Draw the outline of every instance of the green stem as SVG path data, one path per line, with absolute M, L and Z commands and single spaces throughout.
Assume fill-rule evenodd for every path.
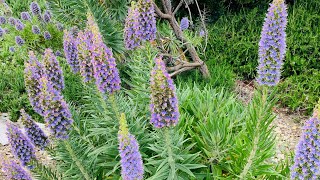
M 112 93 L 109 97 L 110 102 L 113 110 L 116 115 L 116 117 L 119 121 L 120 120 L 120 116 L 119 109 L 116 102 L 115 95 L 113 94 Z
M 175 161 L 173 157 L 172 145 L 170 134 L 169 128 L 165 128 L 164 132 L 166 145 L 168 156 L 168 163 L 171 169 L 171 177 L 170 175 L 169 179 L 174 179 L 175 172 L 176 170 L 175 165 Z
M 65 146 L 70 155 L 72 159 L 76 164 L 77 166 L 80 170 L 83 176 L 86 180 L 90 180 L 91 179 L 90 177 L 83 166 L 82 166 L 81 162 L 77 159 L 76 155 L 68 141 L 64 141 Z

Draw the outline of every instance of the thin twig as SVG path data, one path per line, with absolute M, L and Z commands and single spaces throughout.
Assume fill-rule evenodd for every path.
M 184 0 L 186 6 L 188 10 L 189 16 L 190 16 L 189 19 L 190 17 L 190 22 L 191 26 L 193 26 L 192 15 L 191 11 L 187 2 L 185 1 L 187 0 Z
M 173 13 L 174 16 L 178 10 L 179 10 L 182 5 L 184 1 L 185 0 L 181 0 L 175 9 Z
M 185 67 L 178 70 L 170 74 L 171 77 L 178 75 L 178 74 L 183 72 L 186 71 L 196 68 L 196 66 L 192 66 L 194 67 Z
M 207 51 L 206 50 L 208 39 L 208 32 L 206 28 L 205 22 L 204 21 L 204 17 L 201 12 L 200 8 L 198 4 L 198 2 L 199 1 L 195 0 L 197 8 L 199 12 L 200 17 L 202 24 L 203 28 L 204 28 L 206 40 L 205 41 L 205 46 L 203 52 Z

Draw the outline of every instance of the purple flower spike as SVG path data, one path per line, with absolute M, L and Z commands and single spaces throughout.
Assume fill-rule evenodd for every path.
M 44 35 L 45 40 L 50 40 L 51 39 L 51 35 L 47 30 L 46 32 L 45 30 Z
M 143 40 L 150 41 L 155 39 L 156 37 L 156 30 L 157 32 L 156 25 L 155 12 L 152 0 L 139 0 L 138 5 L 139 11 L 139 15 L 138 19 L 139 25 L 138 36 L 141 36 L 142 41 Z
M 17 45 L 22 46 L 24 43 L 25 45 L 25 41 L 19 36 L 16 36 L 15 39 Z
M 93 77 L 93 66 L 91 60 L 91 53 L 89 49 L 90 45 L 91 47 L 93 35 L 92 34 L 90 31 L 84 31 L 86 32 L 81 31 L 78 33 L 78 37 L 76 41 L 78 52 L 79 61 L 80 65 L 80 71 L 83 81 L 86 82 L 90 81 Z
M 58 49 L 55 53 L 55 55 L 59 57 L 63 57 L 63 55 Z
M 1 38 L 4 34 L 4 31 L 0 26 L 0 36 Z
M 57 23 L 56 26 L 59 31 L 63 31 L 64 29 L 63 24 L 59 23 Z
M 57 90 L 62 91 L 64 88 L 64 80 L 62 70 L 60 66 L 58 61 L 57 61 L 56 57 L 51 49 L 46 49 L 44 53 L 43 60 L 44 69 L 44 73 L 46 74 L 48 79 L 53 87 L 54 88 Z
M 123 180 L 142 180 L 144 172 L 142 159 L 141 155 L 139 151 L 139 145 L 137 141 L 134 136 L 129 133 L 126 120 L 124 114 L 121 114 L 120 121 L 120 126 L 118 134 L 119 146 L 119 151 L 121 159 L 120 164 L 121 162 L 121 175 Z
M 45 11 L 45 13 L 43 15 L 43 20 L 45 23 L 49 23 L 51 20 L 51 15 L 49 11 Z
M 0 25 L 8 23 L 7 22 L 7 21 L 5 17 L 4 16 L 0 16 Z
M 302 179 L 306 179 L 315 180 L 320 179 L 320 123 L 319 119 L 315 116 L 315 117 L 310 118 L 306 123 L 304 127 L 304 131 L 302 136 L 297 146 L 294 160 L 294 164 L 291 168 L 291 179 L 295 179 L 299 180 Z
M 31 175 L 22 167 L 16 162 L 12 160 L 9 163 L 8 161 L 3 163 L 2 171 L 3 171 L 5 175 L 8 180 L 32 180 Z
M 31 19 L 31 17 L 29 13 L 27 12 L 21 12 L 21 19 L 26 21 L 30 21 Z
M 52 133 L 56 138 L 61 139 L 67 139 L 68 137 L 68 131 L 70 130 L 72 122 L 73 122 L 71 114 L 69 108 L 62 95 L 60 91 L 56 90 L 51 84 L 51 83 L 47 78 L 46 76 L 42 76 L 40 79 L 41 97 L 40 96 L 41 102 L 41 103 L 45 109 L 44 117 L 47 127 L 49 127 Z
M 189 21 L 187 17 L 185 17 L 181 19 L 180 28 L 182 31 L 183 31 L 189 28 Z
M 30 6 L 30 10 L 34 16 L 40 16 L 41 12 L 40 6 L 39 6 L 37 2 L 31 2 Z
M 9 46 L 9 50 L 12 54 L 13 53 L 15 52 L 15 49 L 12 45 L 10 48 Z
M 11 123 L 7 123 L 7 134 L 9 142 L 9 143 L 11 146 L 11 150 L 15 157 L 19 159 L 24 166 L 28 165 L 29 162 L 36 159 L 35 154 L 34 146 L 31 143 L 28 138 L 24 136 L 22 132 L 18 127 Z
M 199 33 L 200 38 L 201 37 L 204 37 L 205 36 L 205 32 L 202 28 Z
M 32 51 L 30 51 L 29 54 L 29 59 L 30 60 L 25 63 L 25 68 L 24 73 L 26 90 L 27 90 L 30 103 L 33 108 L 36 112 L 42 116 L 44 115 L 44 111 L 43 107 L 40 102 L 40 96 L 41 92 L 40 85 L 40 78 L 43 76 L 44 72 L 44 68 L 42 64 L 38 61 L 36 57 Z
M 16 30 L 20 31 L 23 30 L 25 26 L 24 25 L 19 19 L 16 19 L 16 22 L 15 26 Z
M 103 93 L 107 93 L 112 94 L 117 91 L 120 90 L 120 79 L 118 70 L 116 67 L 116 63 L 111 50 L 103 43 L 94 43 L 91 48 L 92 56 L 92 63 L 94 72 L 94 76 L 96 81 L 96 85 L 100 92 Z
M 10 25 L 15 26 L 16 22 L 16 19 L 12 17 L 9 17 L 8 21 Z
M 32 32 L 37 35 L 38 35 L 42 32 L 40 32 L 40 29 L 37 25 L 33 25 L 32 28 Z
M 178 103 L 177 97 L 175 91 L 175 87 L 173 81 L 167 72 L 166 67 L 161 57 L 155 58 L 155 66 L 151 73 L 150 83 L 151 87 L 151 100 L 150 104 L 151 116 L 151 122 L 156 128 L 160 128 L 174 126 L 178 123 L 179 116 Z
M 258 74 L 257 81 L 260 85 L 275 86 L 280 80 L 281 70 L 285 56 L 286 48 L 286 33 L 285 33 L 287 22 L 287 8 L 283 0 L 274 0 L 270 6 L 268 10 L 267 16 L 264 23 L 259 44 L 259 64 L 257 72 Z
M 78 73 L 79 71 L 79 66 L 78 51 L 76 42 L 76 38 L 74 37 L 70 31 L 65 30 L 64 33 L 64 39 L 63 43 L 64 47 L 64 53 L 67 61 L 71 68 L 74 73 Z
M 130 8 L 128 10 L 128 14 L 126 18 L 125 24 L 124 35 L 125 45 L 126 49 L 131 50 L 141 45 L 141 36 L 140 38 L 137 32 L 137 29 L 139 29 L 139 24 L 138 20 L 139 14 L 138 9 L 135 4 L 136 3 L 132 3 Z
M 31 116 L 26 113 L 24 109 L 22 109 L 20 110 L 21 114 L 21 120 L 25 127 L 25 132 L 26 132 L 29 139 L 34 145 L 38 147 L 42 150 L 49 144 L 49 142 L 48 138 L 42 130 L 34 121 Z

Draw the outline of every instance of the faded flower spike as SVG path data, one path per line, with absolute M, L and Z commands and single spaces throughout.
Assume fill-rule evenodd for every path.
M 22 165 L 26 166 L 32 160 L 36 159 L 35 154 L 34 146 L 33 146 L 28 138 L 24 136 L 22 132 L 18 127 L 11 123 L 7 123 L 7 134 L 9 142 L 9 143 L 11 146 L 11 150 L 12 152 L 15 156 L 17 158 L 21 161 Z
M 62 95 L 61 92 L 55 89 L 48 80 L 46 76 L 42 76 L 40 79 L 41 97 L 41 102 L 43 106 L 45 109 L 44 117 L 47 127 L 49 127 L 51 131 L 56 138 L 61 139 L 67 139 L 68 137 L 68 131 L 70 130 L 72 122 L 73 122 L 71 114 L 69 108 Z
M 4 16 L 0 16 L 0 25 L 5 24 L 7 23 L 6 18 Z
M 303 127 L 304 131 L 302 136 L 297 146 L 294 160 L 294 164 L 291 168 L 291 179 L 298 179 L 296 180 L 305 179 L 316 180 L 320 179 L 320 122 L 317 116 L 314 116 L 307 121 L 305 126 Z
M 117 91 L 120 90 L 120 79 L 118 70 L 116 67 L 116 63 L 111 50 L 102 42 L 100 43 L 96 43 L 92 44 L 91 50 L 92 54 L 92 62 L 96 84 L 96 85 L 98 89 L 101 93 L 107 93 L 112 94 Z
M 42 32 L 40 32 L 40 29 L 37 25 L 33 25 L 32 28 L 32 32 L 37 35 L 38 35 Z
M 16 36 L 15 39 L 17 45 L 22 46 L 24 43 L 25 45 L 25 41 L 19 36 Z
M 23 30 L 25 26 L 24 25 L 18 18 L 16 21 L 16 25 L 15 23 L 16 30 L 20 31 Z
M 63 43 L 64 48 L 64 52 L 66 59 L 72 70 L 75 73 L 79 72 L 79 66 L 78 51 L 76 43 L 76 39 L 72 34 L 70 31 L 65 30 L 64 32 Z
M 41 91 L 40 86 L 40 78 L 43 76 L 44 72 L 44 68 L 42 64 L 38 61 L 36 57 L 32 51 L 30 51 L 29 54 L 29 60 L 25 64 L 24 76 L 26 89 L 28 93 L 29 100 L 31 105 L 36 112 L 42 116 L 44 115 L 44 112 L 43 107 L 40 102 L 40 95 Z
M 184 17 L 181 19 L 180 28 L 182 31 L 188 29 L 189 27 L 189 21 L 187 17 Z
M 274 0 L 270 6 L 268 10 L 267 16 L 264 23 L 259 44 L 259 64 L 257 72 L 258 74 L 257 81 L 260 85 L 275 86 L 280 80 L 281 70 L 285 56 L 286 48 L 286 33 L 285 33 L 287 22 L 287 8 L 283 0 Z
M 16 162 L 12 160 L 9 162 L 7 161 L 3 162 L 2 166 L 2 171 L 3 171 L 5 175 L 8 180 L 32 180 L 31 175 L 21 166 Z
M 137 141 L 134 136 L 129 133 L 126 120 L 124 115 L 122 112 L 120 119 L 120 125 L 118 134 L 119 146 L 119 151 L 121 159 L 121 175 L 123 180 L 142 180 L 144 172 L 142 159 L 141 155 L 139 151 L 139 146 Z
M 131 50 L 141 45 L 141 39 L 137 33 L 137 31 L 139 28 L 139 24 L 138 20 L 139 14 L 138 9 L 134 1 L 131 4 L 131 6 L 128 10 L 128 14 L 126 18 L 125 24 L 124 35 L 125 45 L 126 49 Z
M 47 31 L 44 32 L 44 37 L 46 40 L 50 40 L 51 38 L 51 34 Z
M 21 19 L 26 21 L 30 21 L 31 19 L 31 17 L 29 13 L 27 12 L 21 12 Z
M 156 30 L 157 32 L 156 25 L 155 12 L 152 0 L 139 0 L 138 3 L 138 10 L 139 15 L 138 19 L 139 25 L 138 36 L 141 37 L 142 40 L 151 41 L 149 40 L 154 40 L 156 37 Z
M 156 128 L 160 128 L 174 126 L 178 123 L 179 116 L 178 103 L 177 97 L 175 91 L 175 87 L 173 81 L 167 72 L 165 65 L 161 57 L 155 58 L 155 66 L 151 73 L 150 83 L 151 89 L 151 100 L 150 104 L 151 116 L 151 122 Z
M 64 80 L 62 70 L 52 50 L 48 48 L 48 49 L 45 50 L 43 58 L 44 73 L 45 73 L 52 86 L 57 90 L 62 91 L 64 88 Z
M 51 20 L 51 15 L 49 11 L 45 11 L 45 13 L 43 15 L 43 20 L 45 23 L 49 23 Z
M 8 21 L 10 25 L 15 26 L 16 22 L 16 19 L 12 17 L 9 17 Z
M 30 10 L 34 16 L 39 16 L 41 14 L 41 10 L 37 2 L 31 2 L 30 6 Z
M 34 121 L 31 116 L 26 113 L 24 109 L 22 109 L 20 110 L 21 114 L 21 119 L 23 124 L 25 128 L 25 132 L 26 132 L 29 139 L 34 145 L 38 147 L 42 150 L 49 144 L 49 142 L 48 138 L 42 130 Z
M 78 52 L 79 61 L 80 65 L 80 71 L 83 81 L 86 82 L 90 81 L 93 77 L 93 66 L 91 60 L 91 53 L 89 49 L 90 45 L 91 47 L 93 35 L 90 31 L 84 31 L 86 32 L 81 31 L 78 33 L 78 37 L 76 41 Z

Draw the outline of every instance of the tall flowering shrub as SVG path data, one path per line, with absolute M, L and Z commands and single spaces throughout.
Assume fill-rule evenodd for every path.
M 22 167 L 16 162 L 12 160 L 10 161 L 6 161 L 2 163 L 2 172 L 3 170 L 5 177 L 6 175 L 6 179 L 11 180 L 32 180 L 31 175 Z
M 138 34 L 137 31 L 139 28 L 139 24 L 138 20 L 139 14 L 137 6 L 133 1 L 131 5 L 131 6 L 128 10 L 128 14 L 125 21 L 124 37 L 125 45 L 126 49 L 131 50 L 141 45 L 141 39 Z
M 67 104 L 63 98 L 60 91 L 54 88 L 51 83 L 46 76 L 42 76 L 40 79 L 41 96 L 40 96 L 43 107 L 45 107 L 44 115 L 43 115 L 46 122 L 46 124 L 50 129 L 52 133 L 56 138 L 61 139 L 67 139 L 68 137 L 68 131 L 71 127 L 71 125 L 73 121 L 71 113 Z
M 124 114 L 121 114 L 120 121 L 120 125 L 118 134 L 119 146 L 119 151 L 121 159 L 121 175 L 123 180 L 142 180 L 144 171 L 143 168 L 143 164 L 141 155 L 139 151 L 139 146 L 137 141 L 134 136 L 129 133 L 126 120 Z
M 102 36 L 97 25 L 94 20 L 93 16 L 89 13 L 88 16 L 87 29 L 91 32 L 93 37 L 92 42 L 90 45 L 89 49 L 91 53 L 91 62 L 93 66 L 93 72 L 97 88 L 102 93 L 107 93 L 111 94 L 116 91 L 120 90 L 120 79 L 118 69 L 116 68 L 116 64 L 115 59 L 111 50 L 104 44 Z
M 34 121 L 31 116 L 26 113 L 24 109 L 23 109 L 19 111 L 21 112 L 21 118 L 23 125 L 24 123 L 25 131 L 29 139 L 33 144 L 41 149 L 43 149 L 47 146 L 49 142 L 48 138 L 42 130 Z
M 156 26 L 155 11 L 154 7 L 153 2 L 152 0 L 139 0 L 138 3 L 138 8 L 139 14 L 138 18 L 139 26 L 138 33 L 137 31 L 138 36 L 140 36 L 142 40 L 150 41 L 155 39 L 156 37 L 156 33 L 157 29 Z
M 11 146 L 11 150 L 12 152 L 15 156 L 17 158 L 21 161 L 22 165 L 26 165 L 32 161 L 30 160 L 32 160 L 36 159 L 35 154 L 34 146 L 33 146 L 28 138 L 24 136 L 24 135 L 20 129 L 18 127 L 11 123 L 7 123 L 7 134 L 9 142 L 9 143 Z
M 83 78 L 83 81 L 86 82 L 90 81 L 93 77 L 93 66 L 91 60 L 91 53 L 89 49 L 92 43 L 92 33 L 89 31 L 80 31 L 78 34 L 78 36 L 76 42 L 76 46 L 78 50 L 78 55 L 80 67 L 80 73 Z
M 151 99 L 150 103 L 151 117 L 151 122 L 156 128 L 160 128 L 174 126 L 178 123 L 179 116 L 178 103 L 177 97 L 175 91 L 175 87 L 173 81 L 167 71 L 164 63 L 161 57 L 157 57 L 155 60 L 155 66 L 151 73 L 150 85 L 151 87 Z
M 30 51 L 29 54 L 29 59 L 25 64 L 24 76 L 26 89 L 28 93 L 28 97 L 31 105 L 36 112 L 42 116 L 44 112 L 43 107 L 40 102 L 40 95 L 41 91 L 40 86 L 40 79 L 43 75 L 44 73 L 44 69 L 43 65 L 39 62 L 34 53 L 35 52 Z
M 297 146 L 293 165 L 291 168 L 291 179 L 311 179 L 313 180 L 320 179 L 320 122 L 319 118 L 315 112 L 315 115 L 308 120 L 305 125 L 303 129 L 304 131 L 302 136 Z
M 44 72 L 54 88 L 60 91 L 62 91 L 64 88 L 64 80 L 61 67 L 60 66 L 58 61 L 57 60 L 55 55 L 52 50 L 48 48 L 48 49 L 45 50 L 43 58 Z
M 287 8 L 283 0 L 274 0 L 270 6 L 264 23 L 259 44 L 259 64 L 257 72 L 258 73 L 257 82 L 261 85 L 274 86 L 280 81 L 281 71 L 286 50 L 286 33 L 285 33 L 287 22 Z
M 78 54 L 77 43 L 77 38 L 74 37 L 71 31 L 64 30 L 63 44 L 64 48 L 64 53 L 67 61 L 71 68 L 74 73 L 78 73 L 79 71 L 79 63 Z

